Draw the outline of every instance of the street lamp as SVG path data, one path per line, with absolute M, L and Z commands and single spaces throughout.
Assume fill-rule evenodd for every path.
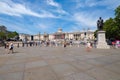
M 84 41 L 86 44 L 87 40 L 86 35 L 87 33 L 85 29 L 84 32 Z
M 86 32 L 84 32 L 85 37 L 86 39 Z
M 39 35 L 39 44 L 40 42 L 40 31 L 38 35 Z
M 40 31 L 38 35 L 39 37 L 39 43 L 40 41 Z

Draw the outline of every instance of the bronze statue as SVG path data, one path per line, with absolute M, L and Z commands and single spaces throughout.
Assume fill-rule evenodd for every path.
M 97 22 L 97 26 L 98 30 L 103 30 L 103 18 L 102 20 L 101 16 Z

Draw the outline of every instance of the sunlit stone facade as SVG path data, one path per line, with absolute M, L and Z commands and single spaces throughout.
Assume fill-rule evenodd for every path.
M 27 34 L 24 34 L 23 33 L 19 34 L 19 36 L 20 40 L 25 41 L 30 41 L 31 39 L 31 35 Z
M 80 32 L 63 32 L 62 29 L 58 29 L 58 31 L 54 33 L 50 34 L 47 33 L 41 34 L 40 33 L 35 35 L 27 35 L 25 34 L 19 35 L 20 39 L 24 40 L 26 37 L 28 41 L 33 41 L 46 40 L 65 40 L 63 39 L 70 40 L 84 40 L 84 38 L 88 39 L 89 40 L 94 40 L 95 36 L 94 38 L 94 31 L 90 31 L 82 32 L 78 31 Z

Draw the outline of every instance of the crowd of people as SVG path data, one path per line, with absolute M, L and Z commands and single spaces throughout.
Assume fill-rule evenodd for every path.
M 86 46 L 86 50 L 89 51 L 91 51 L 91 48 L 96 46 L 95 45 L 95 44 L 91 42 L 86 42 L 86 43 L 82 41 L 67 40 L 51 40 L 53 41 L 48 40 L 44 41 L 45 40 L 42 40 L 38 41 L 29 41 L 25 43 L 23 41 L 22 43 L 18 42 L 17 43 L 17 44 L 12 41 L 10 41 L 5 43 L 5 49 L 7 50 L 8 54 L 13 53 L 14 53 L 13 48 L 14 50 L 14 44 L 17 48 L 22 47 L 30 47 L 34 46 L 47 47 L 60 47 L 61 46 L 65 48 L 67 47 L 71 47 L 74 46 L 79 47 L 83 45 Z
M 21 45 L 21 47 L 28 47 L 37 46 L 44 47 L 42 46 L 47 47 L 57 47 L 61 46 L 64 47 L 64 48 L 69 46 L 70 47 L 74 46 L 81 47 L 79 46 L 84 45 L 86 47 L 86 51 L 90 52 L 91 50 L 91 48 L 96 48 L 96 42 L 94 41 L 86 41 L 88 42 L 81 41 L 67 40 L 52 40 L 54 41 L 47 40 L 45 41 L 43 40 L 39 41 L 35 41 L 37 42 L 33 41 L 30 41 L 26 43 L 23 42 L 21 43 L 18 42 L 17 45 L 18 49 Z M 14 42 L 12 41 L 8 42 L 6 42 L 5 45 L 5 49 L 9 50 L 8 51 L 8 54 L 11 53 L 15 52 L 13 51 L 14 47 L 13 43 L 14 45 Z M 111 47 L 114 48 L 119 48 L 120 46 L 119 47 L 120 41 L 115 41 L 117 42 L 112 42 L 112 43 Z
M 50 47 L 48 46 L 53 47 L 60 47 L 58 46 L 66 47 L 70 47 L 75 46 L 80 47 L 82 45 L 86 46 L 88 42 L 90 43 L 92 47 L 96 47 L 96 42 L 94 41 L 90 41 L 86 42 L 77 40 L 78 41 L 74 40 L 51 40 L 53 41 L 47 40 L 46 41 L 40 40 L 42 41 L 38 41 L 34 42 L 35 41 L 30 41 L 26 43 L 22 43 L 22 47 L 27 46 L 27 47 L 32 46 L 39 46 L 43 47 L 41 46 Z
M 54 41 L 46 40 L 47 41 L 42 40 L 40 41 L 35 41 L 37 42 L 31 41 L 30 41 L 26 43 L 22 43 L 22 47 L 27 46 L 27 47 L 30 46 L 42 46 L 40 47 L 44 46 L 49 47 L 47 46 L 54 47 L 63 46 L 64 47 L 69 46 L 73 46 L 80 45 L 80 42 L 76 41 L 78 42 L 74 41 L 62 40 L 52 40 Z

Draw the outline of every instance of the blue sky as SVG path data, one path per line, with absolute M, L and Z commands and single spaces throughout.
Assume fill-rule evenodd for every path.
M 56 32 L 58 28 L 62 28 L 64 32 L 68 32 L 79 31 L 87 30 L 88 28 L 91 30 L 96 30 L 96 21 L 97 21 L 99 17 L 101 17 L 105 20 L 111 17 L 114 17 L 114 11 L 117 6 L 120 5 L 120 0 L 0 0 L 0 25 L 5 25 L 9 31 L 16 31 L 20 33 L 33 34 L 38 34 L 39 31 L 42 35 L 44 32 L 51 33 Z

